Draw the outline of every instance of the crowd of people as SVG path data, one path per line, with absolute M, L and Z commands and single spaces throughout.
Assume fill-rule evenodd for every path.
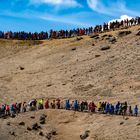
M 4 32 L 0 31 L 0 38 L 5 39 L 11 39 L 28 40 L 41 40 L 55 38 L 55 39 L 68 38 L 76 36 L 89 35 L 92 33 L 98 33 L 107 31 L 112 30 L 114 30 L 123 27 L 127 27 L 140 24 L 140 17 L 136 17 L 129 20 L 128 19 L 120 21 L 114 21 L 107 23 L 102 24 L 104 25 L 97 25 L 93 28 L 94 27 L 84 28 L 79 28 L 71 30 L 59 30 L 61 31 L 50 30 L 50 32 L 44 32 L 36 33 L 38 32 L 33 33 L 29 32 L 14 32 L 10 31 L 8 32 Z
M 15 116 L 19 114 L 19 113 L 23 113 L 29 111 L 33 111 L 45 109 L 63 109 L 76 111 L 83 112 L 100 113 L 114 115 L 121 115 L 125 116 L 127 115 L 134 116 L 138 116 L 138 106 L 136 105 L 132 108 L 133 107 L 127 104 L 129 103 L 125 102 L 121 103 L 122 102 L 117 102 L 116 104 L 112 104 L 108 102 L 99 102 L 96 104 L 92 101 L 93 102 L 81 101 L 75 100 L 70 102 L 70 100 L 61 101 L 60 99 L 52 100 L 51 102 L 49 99 L 43 100 L 45 99 L 40 99 L 38 100 L 34 99 L 28 102 L 18 103 L 14 103 L 9 105 L 5 104 L 0 105 L 0 117 L 5 116 Z

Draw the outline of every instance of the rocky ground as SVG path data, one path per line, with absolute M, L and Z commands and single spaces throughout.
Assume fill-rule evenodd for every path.
M 0 102 L 4 103 L 8 103 L 22 101 L 27 101 L 33 98 L 59 98 L 64 99 L 68 98 L 73 99 L 100 101 L 109 101 L 113 103 L 119 100 L 122 101 L 127 101 L 132 105 L 136 104 L 140 105 L 140 36 L 136 35 L 140 30 L 140 26 L 135 26 L 128 29 L 119 30 L 100 34 L 97 36 L 84 36 L 81 38 L 76 38 L 51 40 L 34 43 L 27 42 L 23 45 L 18 41 L 11 41 L 0 40 L 2 42 L 0 46 Z M 139 139 L 140 131 L 139 123 L 139 118 L 131 117 L 124 119 L 121 116 L 93 115 L 85 113 L 72 112 L 53 110 L 43 111 L 21 114 L 14 119 L 0 120 L 0 140 L 17 139 L 28 139 L 32 138 L 37 139 L 47 139 L 46 136 L 49 130 L 47 129 L 56 129 L 57 134 L 52 136 L 52 139 L 63 140 L 79 140 L 81 135 L 87 130 L 90 130 L 88 140 L 110 140 Z M 42 130 L 30 131 L 27 130 L 28 124 L 30 128 L 34 121 L 37 122 L 41 114 L 47 114 L 46 123 L 42 126 Z M 17 124 L 22 121 L 25 122 L 25 127 Z M 39 131 L 43 131 L 44 136 L 39 135 Z M 35 119 L 30 119 L 31 115 L 36 116 Z M 10 126 L 6 124 L 10 121 Z M 10 133 L 14 131 L 15 135 Z

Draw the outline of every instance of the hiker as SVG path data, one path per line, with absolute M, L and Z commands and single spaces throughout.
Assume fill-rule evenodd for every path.
M 129 106 L 129 116 L 132 116 L 133 115 L 133 111 L 131 106 Z
M 9 116 L 10 114 L 10 110 L 9 105 L 5 105 L 5 114 Z
M 74 111 L 78 111 L 78 101 L 76 99 L 74 102 Z
M 91 102 L 91 112 L 95 112 L 96 107 L 98 107 L 93 103 L 95 102 Z
M 101 105 L 101 110 L 104 114 L 105 110 L 106 102 L 102 102 Z
M 83 112 L 84 110 L 84 102 L 82 101 L 80 105 L 80 111 Z
M 55 109 L 56 106 L 55 101 L 54 99 L 52 103 L 51 102 L 52 109 Z
M 70 108 L 70 104 L 69 100 L 64 101 L 66 102 L 65 105 L 66 110 L 69 110 Z
M 16 110 L 17 114 L 20 113 L 21 109 L 21 104 L 23 103 L 17 103 L 16 106 Z
M 105 108 L 105 112 L 106 114 L 109 113 L 110 109 L 109 111 L 110 108 L 110 104 L 108 103 L 107 103 Z
M 10 107 L 10 113 L 12 117 L 16 112 L 15 113 L 15 108 L 14 104 L 11 104 Z
M 26 112 L 27 111 L 27 107 L 26 102 L 23 102 L 22 108 L 22 112 Z
M 137 118 L 138 114 L 138 107 L 139 106 L 135 105 L 134 110 L 134 114 Z
M 121 102 L 118 102 L 115 107 L 115 114 L 117 115 L 119 113 L 120 103 Z
M 110 114 L 113 115 L 114 113 L 114 107 L 111 103 L 110 105 Z
M 60 109 L 60 99 L 59 98 L 55 101 L 58 101 L 56 103 L 57 109 Z
M 44 109 L 43 102 L 45 101 L 43 99 L 39 99 L 38 102 L 38 110 L 43 109 Z
M 3 114 L 4 116 L 5 112 L 5 108 L 6 110 L 4 103 L 2 106 L 1 104 L 1 108 L 0 111 L 1 109 L 1 114 Z
M 122 109 L 123 107 L 123 115 L 126 115 L 127 111 L 127 102 L 124 103 Z
M 98 112 L 102 111 L 101 110 L 101 103 L 100 101 L 97 105 Z
M 49 107 L 49 100 L 47 99 L 45 103 L 45 109 L 48 109 Z

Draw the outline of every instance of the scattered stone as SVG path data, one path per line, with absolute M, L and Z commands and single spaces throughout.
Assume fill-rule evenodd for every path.
M 83 37 L 77 37 L 76 40 L 79 41 L 83 39 Z
M 100 55 L 95 55 L 95 58 L 102 56 Z
M 35 122 L 32 126 L 32 130 L 38 130 L 38 124 L 36 123 Z
M 6 122 L 8 123 L 6 124 L 10 126 L 10 122 Z
M 29 118 L 34 119 L 35 119 L 35 116 L 32 116 Z
M 14 136 L 16 136 L 14 131 L 11 132 L 11 130 L 9 133 Z
M 40 120 L 40 124 L 45 124 L 45 120 Z
M 27 127 L 27 130 L 29 131 L 33 130 L 29 127 Z
M 40 132 L 39 133 L 40 136 L 44 136 L 43 132 L 42 131 Z
M 25 122 L 20 122 L 19 125 L 25 125 Z
M 74 51 L 77 49 L 75 48 L 73 48 L 70 50 Z
M 125 122 L 120 122 L 120 125 L 123 125 L 124 123 Z
M 46 138 L 49 140 L 51 140 L 52 136 L 51 133 L 47 133 Z
M 11 118 L 15 118 L 17 116 L 15 114 L 11 113 L 10 117 L 11 115 Z
M 96 39 L 96 40 L 100 38 L 101 37 L 97 36 L 93 38 Z
M 45 120 L 47 116 L 44 114 L 41 115 L 39 120 Z
M 99 37 L 99 34 L 93 34 L 95 35 L 91 35 L 90 38 L 94 38 Z
M 125 36 L 132 33 L 130 32 L 132 31 L 120 31 L 118 34 L 119 37 L 121 37 Z
M 57 130 L 53 129 L 49 132 L 53 135 L 57 135 L 56 131 Z
M 21 66 L 19 66 L 20 71 L 21 70 L 24 70 L 25 68 Z
M 100 48 L 102 50 L 106 50 L 110 49 L 110 46 L 108 45 L 101 45 Z
M 113 37 L 113 35 L 108 35 L 108 37 Z
M 109 37 L 109 42 L 113 44 L 117 41 L 115 37 L 111 37 L 110 39 Z
M 88 136 L 89 138 L 89 135 L 90 131 L 88 130 L 86 130 L 83 135 L 80 135 L 81 140 L 85 140 Z
M 38 126 L 38 129 L 42 129 L 42 127 L 40 126 Z
M 125 117 L 125 120 L 129 120 L 128 116 L 126 119 Z
M 135 35 L 140 36 L 140 31 L 137 31 L 139 32 Z
M 107 34 L 106 34 L 101 37 L 104 38 L 108 36 Z
M 140 123 L 138 123 L 137 126 L 140 126 Z
M 48 84 L 47 87 L 51 87 L 52 85 L 53 84 Z
M 95 46 L 94 42 L 92 45 L 93 46 Z

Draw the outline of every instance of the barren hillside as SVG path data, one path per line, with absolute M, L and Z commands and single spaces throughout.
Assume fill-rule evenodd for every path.
M 119 100 L 122 101 L 127 101 L 133 105 L 136 104 L 140 105 L 140 36 L 136 36 L 136 35 L 140 28 L 140 26 L 135 26 L 128 29 L 120 30 L 122 31 L 131 31 L 130 34 L 122 36 L 117 34 L 121 31 L 119 30 L 100 34 L 99 37 L 95 37 L 83 36 L 83 39 L 79 40 L 77 38 L 50 40 L 39 42 L 40 45 L 34 45 L 33 42 L 28 44 L 20 45 L 19 41 L 8 43 L 4 43 L 7 41 L 0 40 L 1 43 L 0 48 L 0 102 L 7 103 L 19 101 L 27 101 L 33 98 L 57 98 L 66 99 L 66 98 L 83 100 L 106 101 L 115 102 Z M 62 140 L 78 140 L 80 139 L 79 135 L 86 129 L 90 129 L 91 134 L 90 135 L 89 140 L 97 139 L 102 140 L 121 140 L 128 139 L 130 140 L 139 139 L 140 133 L 140 127 L 136 125 L 139 123 L 139 118 L 130 118 L 127 120 L 123 120 L 123 118 L 115 116 L 115 117 L 103 115 L 95 115 L 76 113 L 74 118 L 73 116 L 73 112 L 69 112 L 63 111 L 59 112 L 50 110 L 48 113 L 49 117 L 48 124 L 56 128 L 59 134 L 53 139 Z M 4 121 L 0 120 L 1 131 L 0 134 L 4 134 L 0 138 L 0 140 L 15 139 L 15 137 L 7 136 L 5 135 L 8 133 L 7 129 L 6 122 L 10 121 L 14 124 L 23 119 L 27 123 L 31 114 L 26 114 L 18 116 L 17 120 L 10 119 Z M 18 133 L 16 139 L 27 139 L 31 138 L 38 139 L 44 139 L 33 134 L 24 134 L 20 128 L 13 125 L 9 127 L 16 129 Z M 101 45 L 107 45 L 111 48 L 106 50 L 101 50 Z M 109 42 L 111 36 L 116 37 L 116 42 L 113 43 Z M 122 120 L 125 125 L 119 125 Z M 63 117 L 65 122 L 61 122 Z M 36 116 L 40 113 L 36 112 Z

